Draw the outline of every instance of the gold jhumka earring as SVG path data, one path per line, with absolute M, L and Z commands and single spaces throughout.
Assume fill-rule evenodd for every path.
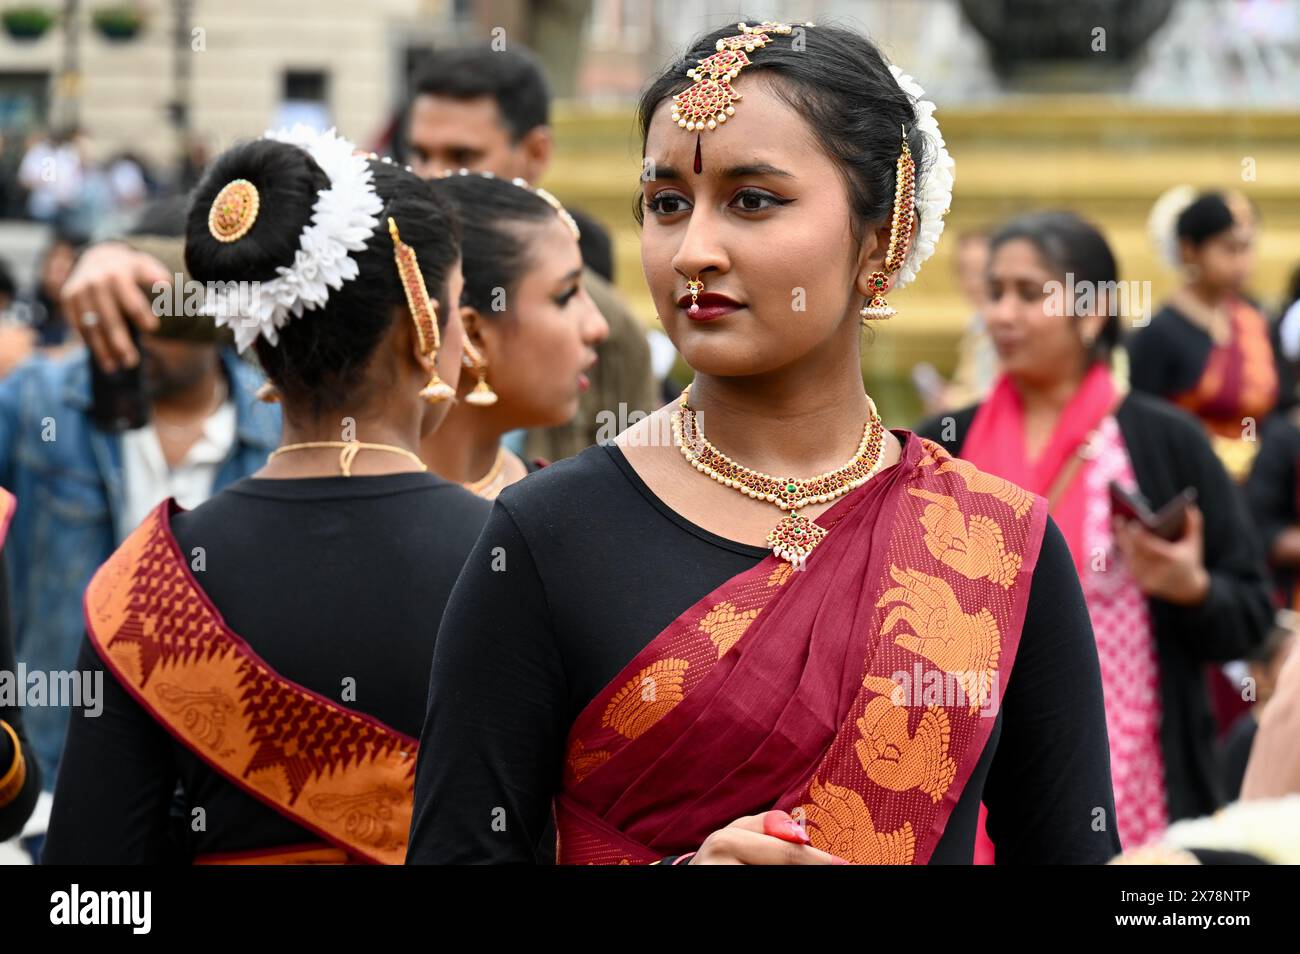
M 477 375 L 477 383 L 465 399 L 467 403 L 482 407 L 490 406 L 496 403 L 499 395 L 486 383 L 486 375 L 488 364 L 486 360 L 466 336 L 463 346 L 462 364 Z

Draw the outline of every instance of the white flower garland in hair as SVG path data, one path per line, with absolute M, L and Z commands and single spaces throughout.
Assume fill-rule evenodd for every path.
M 323 307 L 332 289 L 336 290 L 359 275 L 359 266 L 349 252 L 363 250 L 378 224 L 384 204 L 374 188 L 373 174 L 364 155 L 356 154 L 356 147 L 331 128 L 321 133 L 300 123 L 289 130 L 266 131 L 264 138 L 292 144 L 305 150 L 328 177 L 329 186 L 318 193 L 310 220 L 300 233 L 292 265 L 276 267 L 277 277 L 266 281 L 236 284 L 253 286 L 248 291 L 232 286 L 209 288 L 205 311 L 215 316 L 216 324 L 233 327 L 238 349 L 243 352 L 261 334 L 272 346 L 278 344 L 278 332 L 293 317 L 301 317 L 304 311 Z M 263 199 L 263 213 L 271 212 Z
M 929 138 L 935 151 L 934 159 L 926 170 L 917 169 L 919 184 L 916 194 L 916 209 L 920 218 L 919 228 L 912 241 L 904 261 L 892 283 L 891 290 L 897 290 L 907 286 L 916 278 L 922 265 L 934 252 L 945 225 L 944 218 L 950 208 L 955 178 L 955 163 L 948 151 L 937 121 L 934 117 L 935 104 L 925 99 L 923 87 L 896 65 L 890 65 L 890 71 L 900 88 L 914 100 L 917 114 L 916 128 Z
M 1168 189 L 1157 198 L 1150 211 L 1147 223 L 1148 236 L 1166 264 L 1175 269 L 1182 268 L 1181 252 L 1177 233 L 1177 219 L 1195 199 L 1197 194 L 1195 188 L 1190 185 L 1180 185 Z

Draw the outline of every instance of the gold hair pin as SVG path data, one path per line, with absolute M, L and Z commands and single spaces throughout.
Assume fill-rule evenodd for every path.
M 435 361 L 440 346 L 440 336 L 438 331 L 436 310 L 429 296 L 414 250 L 402 241 L 395 220 L 389 216 L 388 224 L 394 247 L 394 254 L 397 268 L 411 315 L 416 327 L 419 345 L 422 353 Z M 438 403 L 452 398 L 456 395 L 454 389 L 439 378 L 435 366 L 428 383 L 420 392 L 420 396 L 430 403 Z

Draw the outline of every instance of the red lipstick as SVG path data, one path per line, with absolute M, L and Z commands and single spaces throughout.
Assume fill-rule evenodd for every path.
M 710 321 L 724 316 L 739 309 L 742 305 L 726 295 L 714 292 L 705 292 L 698 296 L 695 302 L 698 306 L 698 310 L 693 313 L 690 309 L 692 302 L 690 295 L 684 295 L 679 298 L 678 305 L 684 312 L 688 318 L 694 321 Z

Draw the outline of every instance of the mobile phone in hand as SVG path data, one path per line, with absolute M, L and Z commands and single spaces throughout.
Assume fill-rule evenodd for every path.
M 94 358 L 90 358 L 92 382 L 92 402 L 90 414 L 93 425 L 99 430 L 112 433 L 141 428 L 149 423 L 151 410 L 144 367 L 144 353 L 140 348 L 138 331 L 132 326 L 130 330 L 140 361 L 132 368 L 120 367 L 112 373 L 105 373 Z
M 1149 504 L 1140 493 L 1128 491 L 1112 480 L 1108 487 L 1113 515 L 1140 522 L 1150 532 L 1170 542 L 1180 539 L 1185 531 L 1188 507 L 1195 502 L 1197 495 L 1195 488 L 1186 488 L 1168 502 L 1157 512 L 1152 512 Z

